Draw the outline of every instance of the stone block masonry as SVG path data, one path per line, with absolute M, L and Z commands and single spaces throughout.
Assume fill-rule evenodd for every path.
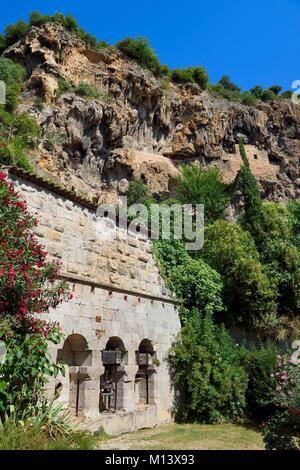
M 26 200 L 30 212 L 35 214 L 40 223 L 36 230 L 37 235 L 47 250 L 50 258 L 60 259 L 62 266 L 62 274 L 74 295 L 72 300 L 63 304 L 51 313 L 51 319 L 59 322 L 65 334 L 64 341 L 58 347 L 50 349 L 54 360 L 64 360 L 67 369 L 65 377 L 59 377 L 48 385 L 46 393 L 50 397 L 56 392 L 59 400 L 65 403 L 72 413 L 94 430 L 103 425 L 106 432 L 116 434 L 166 423 L 172 419 L 173 398 L 166 359 L 173 337 L 178 333 L 180 326 L 176 302 L 166 288 L 153 258 L 151 242 L 134 234 L 125 237 L 125 233 L 117 229 L 117 236 L 112 238 L 113 228 L 111 220 L 98 217 L 94 208 L 75 198 L 59 192 L 49 185 L 43 185 L 34 177 L 10 169 L 7 174 L 22 198 Z

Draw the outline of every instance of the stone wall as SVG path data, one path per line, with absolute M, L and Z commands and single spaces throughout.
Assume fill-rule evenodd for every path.
M 67 364 L 66 378 L 58 377 L 55 383 L 50 383 L 47 393 L 51 396 L 57 390 L 60 400 L 70 405 L 71 412 L 88 421 L 91 428 L 96 429 L 102 424 L 109 433 L 118 433 L 167 422 L 171 419 L 172 393 L 170 386 L 166 358 L 172 339 L 179 331 L 180 325 L 176 303 L 166 288 L 153 259 L 151 242 L 131 233 L 126 240 L 124 231 L 115 231 L 110 219 L 97 217 L 95 211 L 48 188 L 42 187 L 36 181 L 17 175 L 10 171 L 9 175 L 21 197 L 26 200 L 30 211 L 35 213 L 40 222 L 36 232 L 50 255 L 62 261 L 62 273 L 74 295 L 72 300 L 51 312 L 51 318 L 60 323 L 65 334 L 65 341 L 52 351 L 53 358 L 63 359 Z M 101 384 L 109 372 L 113 377 L 116 371 L 117 403 L 116 410 L 101 409 L 104 399 L 100 393 Z M 147 373 L 148 401 L 145 390 L 145 379 L 137 364 L 136 353 L 144 340 L 151 345 L 150 364 L 141 371 Z M 102 361 L 102 350 L 112 348 L 107 345 L 112 344 L 122 351 L 122 362 L 114 369 L 105 368 Z M 111 237 L 114 232 L 115 240 Z

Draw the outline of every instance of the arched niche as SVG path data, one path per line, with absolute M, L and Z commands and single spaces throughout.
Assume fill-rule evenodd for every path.
M 87 367 L 92 366 L 92 351 L 89 350 L 87 340 L 80 334 L 71 334 L 66 339 L 63 345 L 62 349 L 58 350 L 57 359 L 64 363 L 68 372 L 62 382 L 59 391 L 55 390 L 69 406 L 70 412 L 76 416 L 83 416 L 86 408 L 86 384 L 90 379 L 90 378 L 87 372 Z
M 153 365 L 153 359 L 155 358 L 156 354 L 154 350 L 152 341 L 146 338 L 144 338 L 140 343 L 137 351 L 136 352 L 136 362 L 138 366 L 138 370 L 135 377 L 135 400 L 137 405 L 150 405 L 155 403 L 154 396 L 154 379 L 155 369 Z
M 104 368 L 104 372 L 100 377 L 100 388 L 99 411 L 102 412 L 114 412 L 123 409 L 124 397 L 124 376 L 125 372 L 124 368 L 124 364 L 127 360 L 127 352 L 123 340 L 119 337 L 113 336 L 107 341 L 105 349 L 102 352 L 101 358 Z
M 88 344 L 86 340 L 83 335 L 77 334 L 70 334 L 66 339 L 64 343 L 63 348 L 58 351 L 58 359 L 61 360 L 69 366 L 92 366 L 92 351 L 88 349 Z

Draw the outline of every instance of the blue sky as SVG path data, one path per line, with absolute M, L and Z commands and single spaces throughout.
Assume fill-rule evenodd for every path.
M 300 0 L 216 0 L 212 1 L 192 0 L 184 1 L 172 0 L 154 0 L 150 1 L 132 0 L 97 1 L 91 0 L 17 0 L 1 4 L 0 31 L 8 24 L 21 18 L 26 19 L 31 11 L 36 10 L 48 15 L 57 11 L 74 14 L 81 26 L 99 39 L 113 43 L 127 36 L 145 36 L 150 40 L 161 61 L 173 68 L 200 64 L 205 66 L 212 82 L 216 82 L 224 74 L 230 75 L 231 79 L 246 90 L 259 83 L 266 87 L 276 83 L 282 85 L 284 89 L 290 89 L 292 81 L 300 79 L 300 72 L 298 52 L 298 34 L 300 22 Z

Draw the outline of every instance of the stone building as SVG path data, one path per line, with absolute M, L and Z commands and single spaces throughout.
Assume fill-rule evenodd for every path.
M 21 198 L 26 200 L 30 211 L 36 215 L 40 222 L 37 228 L 37 235 L 45 246 L 50 258 L 59 259 L 62 264 L 61 273 L 74 295 L 72 300 L 63 304 L 51 313 L 51 319 L 59 322 L 65 335 L 63 343 L 51 350 L 52 357 L 65 361 L 67 374 L 50 383 L 47 392 L 50 397 L 56 392 L 59 400 L 68 404 L 71 413 L 89 424 L 91 429 L 97 429 L 102 425 L 107 433 L 119 433 L 166 423 L 172 419 L 172 406 L 173 400 L 166 358 L 172 339 L 178 333 L 180 326 L 176 302 L 166 288 L 153 259 L 151 242 L 144 237 L 134 233 L 128 234 L 115 227 L 111 220 L 96 215 L 95 207 L 64 190 L 56 189 L 42 180 L 15 169 L 9 169 L 8 174 Z

